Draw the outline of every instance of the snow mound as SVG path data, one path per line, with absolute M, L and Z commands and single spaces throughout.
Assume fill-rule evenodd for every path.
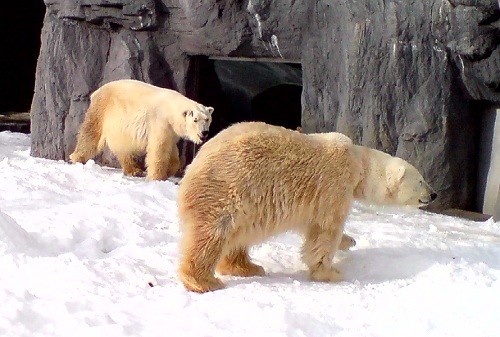
M 346 231 L 358 241 L 351 251 L 339 253 L 336 262 L 345 275 L 345 281 L 334 284 L 308 282 L 306 266 L 300 260 L 300 237 L 290 232 L 251 249 L 252 259 L 266 268 L 267 276 L 249 278 L 223 277 L 227 289 L 202 295 L 186 292 L 177 278 L 179 229 L 176 204 L 177 186 L 171 182 L 148 182 L 143 179 L 123 177 L 120 170 L 102 167 L 92 162 L 77 165 L 29 157 L 29 136 L 2 131 L 0 138 L 0 336 L 185 336 L 440 336 L 500 336 L 500 223 L 491 221 L 479 223 L 407 208 L 377 207 L 356 203 L 347 222 Z

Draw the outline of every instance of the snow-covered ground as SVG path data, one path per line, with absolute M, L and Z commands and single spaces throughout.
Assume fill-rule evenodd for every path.
M 500 222 L 475 222 L 403 208 L 379 207 L 356 204 L 347 222 L 347 232 L 357 239 L 357 247 L 337 255 L 338 265 L 345 275 L 345 281 L 335 284 L 314 283 L 307 280 L 306 267 L 300 260 L 300 238 L 293 234 L 282 235 L 253 249 L 251 255 L 269 273 L 264 277 L 244 278 L 224 277 L 227 289 L 202 295 L 186 292 L 177 277 L 179 228 L 176 212 L 176 186 L 171 182 L 150 182 L 137 178 L 124 178 L 119 170 L 101 167 L 91 162 L 83 166 L 29 157 L 29 136 L 2 131 L 0 135 L 0 336 L 83 336 L 298 336 L 476 336 L 500 336 Z

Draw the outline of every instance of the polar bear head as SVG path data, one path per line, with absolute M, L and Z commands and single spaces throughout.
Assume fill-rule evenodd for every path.
M 395 204 L 402 205 L 418 206 L 419 207 L 424 206 L 436 199 L 437 195 L 435 191 L 428 185 L 420 173 L 416 168 L 406 161 L 396 157 L 392 157 L 386 165 L 386 196 L 388 200 Z
M 194 142 L 194 143 L 199 144 L 207 140 L 209 129 L 212 119 L 212 114 L 215 108 L 203 106 L 201 104 L 192 109 L 184 112 L 185 119 L 186 125 L 186 132 L 187 138 Z

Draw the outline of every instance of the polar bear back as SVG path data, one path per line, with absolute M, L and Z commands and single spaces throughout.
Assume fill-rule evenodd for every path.
M 100 105 L 104 108 L 98 110 L 103 114 L 102 121 L 103 135 L 106 135 L 106 142 L 117 152 L 136 151 L 145 151 L 148 141 L 148 135 L 152 127 L 160 127 L 164 128 L 163 132 L 171 134 L 172 142 L 177 142 L 179 138 L 184 136 L 186 132 L 185 121 L 183 111 L 196 109 L 198 103 L 189 99 L 176 91 L 158 87 L 137 80 L 125 79 L 108 83 L 102 86 L 91 95 L 91 100 L 95 103 Z
M 107 104 L 116 106 L 116 109 L 110 109 L 106 110 L 107 118 L 126 118 L 130 117 L 137 118 L 146 118 L 159 119 L 172 118 L 172 123 L 179 123 L 183 117 L 182 112 L 189 109 L 195 109 L 199 104 L 174 90 L 157 87 L 153 85 L 139 81 L 130 79 L 124 79 L 105 84 L 97 90 L 91 96 L 92 100 L 100 97 L 104 97 L 108 100 Z M 114 114 L 119 114 L 119 116 L 111 116 Z M 181 113 L 169 113 L 178 111 Z
M 179 211 L 181 222 L 189 226 L 200 221 L 207 223 L 219 223 L 222 231 L 225 226 L 238 226 L 238 236 L 246 244 L 258 242 L 271 235 L 302 226 L 306 226 L 315 220 L 323 226 L 340 226 L 349 210 L 353 198 L 352 157 L 346 144 L 329 144 L 290 130 L 261 123 L 241 123 L 223 131 L 204 145 L 188 168 L 179 188 Z

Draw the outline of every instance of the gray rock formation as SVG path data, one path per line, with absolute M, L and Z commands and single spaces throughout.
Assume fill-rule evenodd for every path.
M 407 1 L 345 0 L 340 1 L 270 0 L 221 1 L 217 0 L 137 0 L 44 0 L 47 6 L 32 109 L 32 155 L 65 160 L 74 148 L 76 131 L 88 105 L 90 93 L 102 84 L 118 78 L 136 78 L 159 86 L 174 88 L 196 99 L 196 64 L 190 56 L 201 55 L 220 57 L 268 58 L 280 61 L 301 62 L 303 76 L 302 125 L 305 132 L 338 130 L 349 135 L 358 143 L 375 147 L 407 159 L 423 171 L 424 175 L 440 193 L 439 206 L 471 207 L 474 195 L 480 111 L 477 101 L 500 104 L 500 8 L 497 0 L 437 0 Z

